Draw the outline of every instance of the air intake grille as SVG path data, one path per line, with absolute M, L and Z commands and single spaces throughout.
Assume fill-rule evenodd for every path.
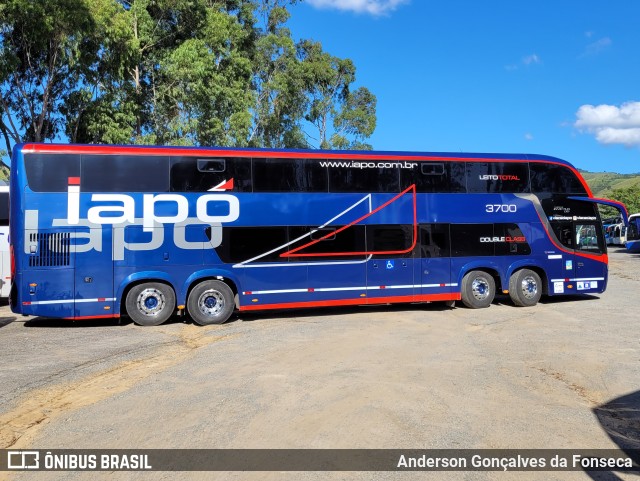
M 37 242 L 37 253 L 33 255 L 29 258 L 29 266 L 34 267 L 43 267 L 66 266 L 70 265 L 70 233 L 34 233 L 29 235 L 29 241 L 31 245 Z

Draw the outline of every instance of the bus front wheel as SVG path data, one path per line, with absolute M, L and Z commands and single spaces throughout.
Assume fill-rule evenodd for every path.
M 233 292 L 228 285 L 223 282 L 216 280 L 208 280 L 200 283 L 195 286 L 189 295 L 187 303 L 187 309 L 191 317 L 197 324 L 202 325 L 221 324 L 228 320 L 233 312 L 235 305 Z
M 509 293 L 510 297 L 516 306 L 523 307 L 535 306 L 540 299 L 542 294 L 542 284 L 540 276 L 534 271 L 527 269 L 521 269 L 512 275 L 509 282 Z
M 494 278 L 486 272 L 482 271 L 471 271 L 463 277 L 461 285 L 461 298 L 464 305 L 469 308 L 485 308 L 490 306 L 494 299 L 496 290 Z
M 173 290 L 170 286 L 160 283 L 145 283 L 134 286 L 128 293 L 126 299 L 126 311 L 130 318 L 137 324 L 143 326 L 156 326 L 161 324 L 168 320 L 173 313 L 175 306 L 175 295 Z

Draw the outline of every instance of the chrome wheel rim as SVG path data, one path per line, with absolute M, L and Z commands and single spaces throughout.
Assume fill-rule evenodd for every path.
M 138 310 L 146 316 L 156 316 L 165 309 L 166 299 L 164 295 L 160 290 L 153 288 L 145 288 L 138 296 L 136 301 Z
M 525 298 L 529 299 L 533 299 L 537 296 L 538 290 L 538 284 L 536 280 L 533 276 L 526 276 L 521 283 L 521 291 Z
M 225 301 L 223 295 L 218 291 L 213 289 L 209 289 L 200 294 L 198 301 L 198 310 L 204 315 L 210 317 L 216 317 L 222 312 L 225 306 Z
M 488 298 L 490 294 L 490 287 L 488 283 L 485 279 L 481 278 L 475 278 L 472 283 L 472 292 L 474 297 L 478 300 L 484 300 Z

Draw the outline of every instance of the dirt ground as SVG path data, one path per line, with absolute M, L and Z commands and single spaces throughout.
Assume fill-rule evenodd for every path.
M 566 449 L 640 447 L 640 318 L 637 299 L 640 292 L 640 256 L 610 248 L 610 284 L 605 294 L 583 298 L 549 299 L 532 308 L 516 308 L 504 297 L 485 310 L 451 309 L 435 304 L 273 312 L 236 315 L 226 325 L 201 327 L 177 319 L 160 327 L 144 328 L 127 323 L 88 321 L 76 322 L 16 317 L 6 305 L 0 308 L 0 448 L 22 449 L 109 448 L 401 448 L 405 449 L 466 448 Z M 187 479 L 276 480 L 319 479 L 592 479 L 585 473 L 418 472 L 188 473 L 85 473 L 4 473 L 0 479 L 137 479 L 144 480 Z M 616 474 L 598 479 L 640 479 L 635 474 Z

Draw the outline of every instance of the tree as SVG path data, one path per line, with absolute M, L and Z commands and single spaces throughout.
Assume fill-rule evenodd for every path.
M 630 187 L 619 189 L 614 189 L 610 197 L 611 199 L 616 200 L 625 204 L 630 214 L 640 212 L 640 184 L 636 184 Z
M 352 91 L 356 68 L 351 60 L 337 58 L 323 51 L 319 43 L 303 40 L 296 45 L 287 26 L 289 10 L 298 0 L 4 0 L 0 7 L 0 129 L 8 152 L 16 142 L 62 139 L 83 143 L 126 143 L 285 147 L 311 147 L 308 127 L 313 124 L 318 131 L 316 147 L 368 148 L 364 142 L 375 129 L 375 96 L 364 87 Z
M 196 35 L 170 51 L 161 59 L 154 82 L 154 125 L 160 143 L 179 143 L 182 139 L 197 145 L 246 145 L 251 125 L 250 109 L 253 104 L 251 57 L 248 49 L 253 33 L 253 17 L 242 10 L 230 11 L 219 6 L 207 7 L 204 21 Z
M 254 40 L 254 3 L 248 0 L 118 0 L 118 14 L 103 18 L 106 44 L 102 52 L 104 74 L 97 76 L 99 80 L 77 103 L 85 103 L 74 140 L 88 142 L 211 145 L 246 145 L 251 121 L 250 108 L 253 104 L 251 57 Z
M 254 87 L 256 95 L 253 111 L 253 126 L 248 143 L 253 146 L 275 148 L 279 147 L 302 148 L 309 147 L 304 134 L 301 123 L 303 119 L 306 100 L 301 66 L 297 55 L 296 46 L 292 38 L 289 29 L 284 26 L 289 17 L 289 12 L 285 9 L 286 4 L 294 4 L 296 1 L 263 0 L 259 10 L 262 15 L 263 30 L 256 42 L 254 61 Z
M 80 89 L 87 75 L 93 67 L 100 44 L 95 35 L 95 26 L 89 4 L 84 0 L 54 0 L 40 1 L 18 0 L 4 0 L 0 7 L 0 30 L 2 42 L 0 46 L 0 128 L 7 151 L 11 152 L 13 145 L 19 142 L 53 140 L 62 130 L 65 120 L 60 109 L 67 98 Z
M 371 136 L 375 130 L 376 124 L 376 107 L 377 101 L 375 96 L 365 87 L 360 87 L 356 91 L 348 93 L 341 110 L 334 118 L 334 126 L 335 132 L 330 140 L 333 147 L 341 149 L 368 150 L 372 149 L 372 146 L 363 142 L 363 140 Z
M 350 59 L 342 59 L 324 52 L 320 43 L 309 41 L 303 41 L 298 45 L 299 55 L 302 62 L 305 87 L 309 99 L 305 119 L 317 128 L 319 147 L 325 149 L 336 148 L 372 148 L 358 141 L 369 137 L 375 129 L 376 98 L 368 89 L 362 88 L 350 93 L 350 86 L 355 80 L 356 67 Z M 347 135 L 356 139 L 349 142 Z M 333 127 L 334 133 L 330 135 L 330 128 Z

